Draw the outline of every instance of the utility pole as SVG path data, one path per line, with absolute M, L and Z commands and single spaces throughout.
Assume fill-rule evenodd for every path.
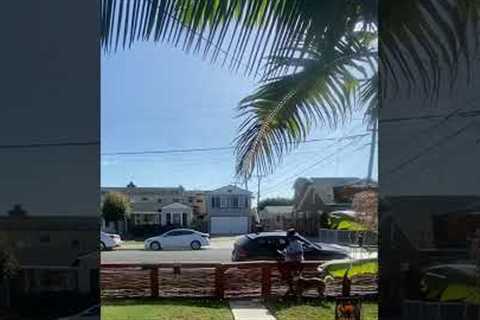
M 371 143 L 370 150 L 370 154 L 368 166 L 368 172 L 367 176 L 368 182 L 372 182 L 373 164 L 374 160 L 376 143 L 377 137 L 377 121 L 375 121 L 372 130 Z
M 261 175 L 257 175 L 257 179 L 258 183 L 257 188 L 257 208 L 258 210 L 258 206 L 260 201 L 260 194 L 261 180 L 262 176 Z

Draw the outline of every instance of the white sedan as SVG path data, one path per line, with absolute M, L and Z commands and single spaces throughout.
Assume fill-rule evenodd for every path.
M 100 243 L 100 248 L 102 251 L 106 250 L 110 250 L 114 248 L 119 247 L 122 243 L 121 237 L 120 236 L 116 234 L 112 234 L 104 232 L 101 232 Z
M 145 250 L 177 249 L 188 248 L 195 250 L 199 250 L 203 246 L 209 246 L 209 234 L 190 229 L 175 229 L 167 232 L 159 236 L 149 238 L 145 240 Z

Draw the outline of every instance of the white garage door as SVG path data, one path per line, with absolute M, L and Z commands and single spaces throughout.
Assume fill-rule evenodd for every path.
M 211 217 L 211 227 L 210 234 L 243 234 L 248 233 L 248 217 Z

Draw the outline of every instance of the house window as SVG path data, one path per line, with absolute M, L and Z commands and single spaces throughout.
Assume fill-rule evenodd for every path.
M 41 235 L 39 239 L 40 243 L 45 243 L 43 244 L 50 243 L 51 239 L 50 240 L 50 235 L 48 234 L 45 234 Z
M 171 215 L 172 214 L 168 213 L 166 215 L 166 224 L 169 225 L 171 224 Z
M 71 244 L 71 246 L 74 250 L 75 249 L 79 248 L 80 244 L 81 243 L 77 240 L 73 240 Z
M 223 197 L 221 198 L 220 199 L 220 208 L 227 208 L 227 199 Z
M 182 226 L 187 226 L 188 223 L 187 218 L 187 213 L 182 213 Z
M 246 207 L 244 205 L 244 197 L 238 197 L 238 208 L 242 208 Z
M 173 224 L 176 225 L 180 225 L 180 224 L 181 220 L 180 222 L 181 217 L 180 214 L 173 214 Z
M 239 208 L 239 198 L 237 197 L 233 197 L 232 200 L 232 204 L 233 208 Z
M 198 200 L 197 198 L 196 203 L 203 203 L 203 200 L 199 199 Z
M 249 208 L 249 200 L 246 196 L 245 199 L 245 208 Z
M 194 198 L 193 197 L 189 197 L 188 201 L 190 202 L 188 203 L 193 203 Z
M 142 197 L 142 201 L 148 201 L 148 198 L 146 197 Z
M 220 206 L 220 198 L 218 197 L 212 197 L 212 208 L 219 208 Z
M 174 197 L 173 202 L 180 202 L 180 199 L 176 198 L 175 199 Z

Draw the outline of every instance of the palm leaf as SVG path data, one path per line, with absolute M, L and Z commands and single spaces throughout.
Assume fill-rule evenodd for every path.
M 239 129 L 240 134 L 236 140 L 237 168 L 237 173 L 242 176 L 250 176 L 255 167 L 262 173 L 271 172 L 282 156 L 296 146 L 306 138 L 312 127 L 319 124 L 334 127 L 346 119 L 355 104 L 357 93 L 359 78 L 368 76 L 368 61 L 375 58 L 374 52 L 363 44 L 356 36 L 344 37 L 333 47 L 323 46 L 320 53 L 315 48 L 301 49 L 308 55 L 304 57 L 286 59 L 282 58 L 272 58 L 272 64 L 271 73 L 275 73 L 276 69 L 286 67 L 300 70 L 283 76 L 267 78 L 256 92 L 242 100 L 240 104 L 240 116 L 245 118 Z
M 301 42 L 311 45 L 323 40 L 318 37 L 328 30 L 336 30 L 338 34 L 360 21 L 371 25 L 372 15 L 368 6 L 363 6 L 363 1 L 349 1 L 327 0 L 317 1 L 305 0 L 122 0 L 101 0 L 101 40 L 104 50 L 108 52 L 129 48 L 137 41 L 151 41 L 164 42 L 177 46 L 181 46 L 183 50 L 208 57 L 213 62 L 219 62 L 233 70 L 238 70 L 242 67 L 247 74 L 258 74 L 266 56 L 292 57 Z
M 417 88 L 422 90 L 424 94 L 435 98 L 439 94 L 441 86 L 447 81 L 452 86 L 457 79 L 457 74 L 460 67 L 468 67 L 478 46 L 477 29 L 478 25 L 479 1 L 461 0 L 457 1 L 439 0 L 407 0 L 405 1 L 380 1 L 379 11 L 382 21 L 379 37 L 380 53 L 380 80 L 382 84 L 382 96 L 394 93 L 402 87 L 407 93 Z

